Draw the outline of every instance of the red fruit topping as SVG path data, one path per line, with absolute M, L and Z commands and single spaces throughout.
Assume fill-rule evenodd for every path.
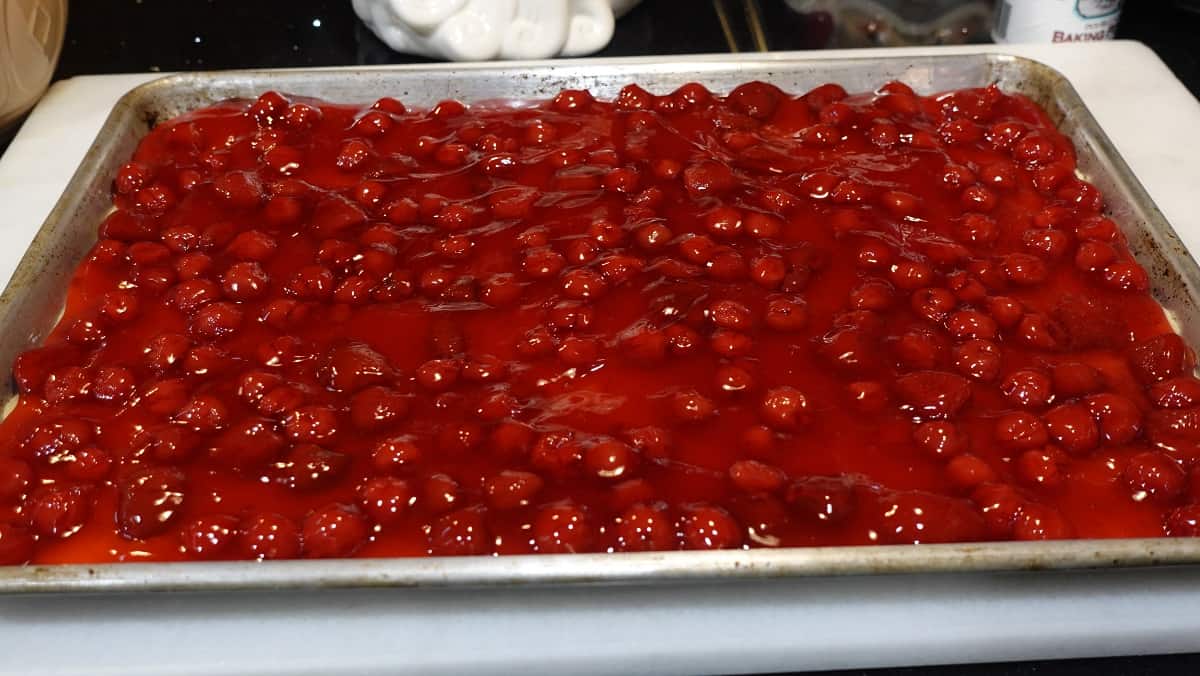
M 12 366 L 19 399 L 0 427 L 0 564 L 99 561 L 622 551 L 1196 534 L 1200 493 L 1200 389 L 1194 355 L 1148 292 L 1149 280 L 1096 187 L 1076 176 L 1075 151 L 1037 107 L 996 87 L 927 95 L 895 81 L 864 95 L 829 84 L 798 96 L 764 83 L 745 83 L 723 97 L 693 83 L 659 96 L 631 84 L 611 103 L 576 89 L 518 107 L 443 102 L 422 111 L 385 96 L 367 107 L 293 101 L 277 93 L 222 104 L 157 125 L 113 178 L 113 208 L 69 284 L 62 320 Z M 94 524 L 116 524 L 117 541 Z

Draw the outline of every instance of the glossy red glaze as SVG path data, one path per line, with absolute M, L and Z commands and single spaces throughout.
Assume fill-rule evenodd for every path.
M 1200 446 L 1200 386 L 1189 376 L 1196 357 L 1171 330 L 1094 187 L 1073 178 L 1074 151 L 1035 104 L 990 88 L 923 97 L 894 82 L 875 93 L 849 95 L 834 84 L 797 96 L 751 82 L 722 99 L 694 84 L 662 97 L 630 86 L 612 103 L 576 91 L 530 106 L 440 104 L 431 111 L 409 109 L 391 98 L 363 109 L 279 96 L 225 103 L 158 125 L 117 175 L 102 238 L 75 273 L 63 319 L 42 346 L 21 356 L 13 369 L 21 401 L 0 427 L 0 563 L 661 550 L 1196 533 L 1195 447 Z

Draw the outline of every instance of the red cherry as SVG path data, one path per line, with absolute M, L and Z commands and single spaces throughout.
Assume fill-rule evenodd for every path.
M 43 396 L 49 404 L 58 404 L 86 396 L 91 389 L 92 381 L 87 371 L 80 367 L 74 366 L 69 366 L 50 373 L 43 386 Z
M 729 513 L 720 507 L 699 504 L 686 506 L 681 511 L 679 526 L 684 548 L 696 550 L 727 549 L 739 547 L 743 539 L 741 528 Z
M 209 450 L 209 455 L 216 463 L 245 471 L 256 469 L 275 459 L 284 448 L 285 440 L 277 431 L 275 423 L 264 419 L 248 418 L 232 426 L 217 437 Z M 161 434 L 154 452 L 161 460 L 172 462 L 188 457 L 198 443 L 195 437 L 180 437 Z
M 1064 472 L 1062 466 L 1065 460 L 1061 451 L 1052 446 L 1043 448 L 1027 450 L 1017 457 L 1014 466 L 1017 476 L 1028 485 L 1049 488 L 1060 486 L 1064 481 Z
M 1135 501 L 1147 499 L 1170 501 L 1181 495 L 1186 487 L 1186 475 L 1176 462 L 1164 454 L 1152 451 L 1148 451 L 1133 456 L 1124 470 L 1123 475 Z
M 1038 409 L 1047 405 L 1053 396 L 1053 390 L 1052 381 L 1050 377 L 1039 371 L 1031 369 L 1022 369 L 1007 375 L 1000 385 L 1001 391 L 1008 400 L 1014 405 L 1032 409 Z
M 955 347 L 953 351 L 953 362 L 956 370 L 960 373 L 971 378 L 984 382 L 990 382 L 996 379 L 1000 373 L 1001 363 L 1000 349 L 995 343 L 985 340 L 969 340 L 964 343 Z
M 589 473 L 601 479 L 620 479 L 627 478 L 632 471 L 636 456 L 630 447 L 620 441 L 610 439 L 595 444 L 587 448 L 583 455 L 583 462 Z
M 1039 284 L 1046 280 L 1048 273 L 1045 263 L 1035 256 L 1028 254 L 1011 254 L 1003 260 L 1003 266 L 1009 280 L 1017 284 L 1027 286 Z
M 1065 520 L 1056 510 L 1042 505 L 1032 504 L 1026 504 L 1016 516 L 1013 525 L 1013 536 L 1019 540 L 1033 540 L 1064 539 L 1072 537 L 1072 531 L 1069 524 Z
M 0 504 L 9 504 L 14 503 L 22 499 L 32 483 L 34 475 L 32 469 L 28 463 L 20 459 L 6 456 L 0 456 Z
M 22 442 L 22 448 L 37 458 L 55 461 L 80 449 L 91 442 L 95 434 L 94 426 L 76 418 L 65 418 L 39 423 Z
M 995 473 L 987 462 L 976 456 L 968 454 L 952 457 L 946 466 L 946 473 L 951 482 L 962 489 L 971 489 L 988 482 L 994 481 Z
M 373 430 L 385 428 L 405 417 L 409 409 L 408 398 L 391 388 L 380 386 L 372 386 L 355 393 L 350 400 L 350 418 L 355 427 L 364 430 Z
M 234 304 L 226 302 L 216 302 L 207 305 L 199 310 L 194 316 L 191 323 L 191 331 L 194 335 L 207 339 L 215 339 L 225 337 L 234 333 L 240 327 L 243 317 L 243 311 Z
M 542 489 L 545 484 L 542 478 L 535 474 L 528 472 L 506 470 L 485 480 L 483 488 L 485 498 L 489 506 L 495 509 L 506 510 L 527 506 Z
M 753 323 L 753 316 L 748 308 L 742 303 L 731 300 L 721 300 L 713 303 L 709 308 L 709 316 L 718 327 L 743 331 L 749 329 Z
M 954 313 L 947 318 L 946 323 L 947 331 L 958 340 L 974 339 L 993 340 L 997 334 L 997 323 L 990 317 L 980 312 L 973 310 L 962 310 Z
M 312 511 L 305 517 L 302 527 L 301 536 L 302 548 L 307 558 L 343 558 L 351 556 L 366 540 L 369 534 L 369 527 L 361 512 L 354 506 L 334 503 Z
M 1028 502 L 1009 485 L 985 482 L 972 492 L 971 498 L 981 512 L 988 529 L 994 537 L 1006 537 L 1011 535 L 1017 518 L 1026 506 Z
M 1021 303 L 1015 299 L 1004 296 L 995 296 L 987 299 L 987 308 L 989 314 L 998 326 L 1007 329 L 1016 326 L 1021 320 L 1024 314 L 1024 309 Z
M 1155 383 L 1148 388 L 1147 395 L 1154 405 L 1160 408 L 1188 408 L 1200 403 L 1200 380 L 1190 376 L 1182 376 Z
M 384 382 L 394 374 L 394 370 L 385 357 L 364 343 L 352 342 L 335 347 L 329 354 L 327 370 L 327 382 L 332 389 L 343 391 L 354 391 L 367 386 Z
M 257 262 L 247 261 L 236 263 L 229 267 L 221 278 L 225 295 L 233 300 L 244 301 L 260 297 L 267 292 L 270 278 Z
M 561 503 L 542 508 L 533 521 L 533 539 L 537 551 L 543 553 L 573 553 L 590 551 L 594 532 L 586 514 L 580 507 L 570 503 Z
M 801 299 L 784 297 L 775 297 L 768 300 L 767 306 L 764 315 L 764 321 L 768 327 L 781 332 L 794 332 L 803 329 L 807 322 L 808 312 L 805 304 Z
M 920 289 L 913 293 L 910 301 L 910 305 L 914 313 L 920 317 L 934 323 L 942 323 L 953 309 L 958 305 L 958 300 L 952 292 L 946 289 L 938 287 Z
M 459 504 L 461 500 L 461 487 L 453 478 L 445 474 L 438 473 L 429 476 L 423 486 L 423 495 L 421 502 L 425 508 L 435 513 L 441 513 L 451 509 Z
M 893 343 L 893 347 L 902 363 L 908 367 L 928 369 L 938 366 L 943 360 L 943 356 L 946 351 L 946 341 L 928 329 L 916 328 L 903 334 Z
M 198 432 L 210 432 L 218 430 L 227 425 L 229 415 L 227 405 L 214 395 L 202 394 L 193 398 L 177 411 L 174 418 L 177 422 L 181 423 Z
M 1016 338 L 1022 343 L 1029 347 L 1037 349 L 1050 350 L 1056 349 L 1059 345 L 1059 337 L 1060 329 L 1043 315 L 1029 312 L 1022 317 L 1015 330 Z
M 1074 261 L 1077 268 L 1086 272 L 1095 272 L 1104 270 L 1106 266 L 1116 260 L 1118 255 L 1115 249 L 1107 242 L 1095 240 L 1081 242 L 1075 254 Z
M 811 477 L 794 481 L 787 489 L 785 499 L 792 509 L 805 520 L 828 524 L 834 524 L 846 521 L 855 513 L 856 506 L 852 484 L 844 477 Z
M 875 527 L 883 543 L 927 543 L 968 541 L 979 540 L 987 526 L 977 514 L 961 501 L 931 494 L 913 491 L 881 494 L 875 509 L 883 511 L 878 517 L 879 524 Z
M 1012 412 L 999 417 L 995 425 L 995 437 L 1000 444 L 1009 449 L 1020 450 L 1043 446 L 1047 443 L 1049 436 L 1044 423 L 1036 416 L 1023 412 Z
M 704 223 L 707 230 L 715 236 L 726 239 L 735 237 L 743 230 L 743 215 L 741 211 L 735 208 L 722 206 L 711 211 L 705 216 Z
M 895 380 L 895 388 L 906 410 L 911 410 L 914 414 L 934 418 L 943 418 L 952 416 L 966 404 L 971 395 L 971 389 L 967 380 L 957 375 L 936 371 L 917 371 L 903 376 Z
M 1101 374 L 1090 366 L 1079 362 L 1065 362 L 1054 365 L 1052 369 L 1052 376 L 1055 393 L 1064 397 L 1075 397 L 1092 393 L 1101 389 L 1104 384 Z
M 569 367 L 586 367 L 592 365 L 599 357 L 600 347 L 596 339 L 576 337 L 572 336 L 564 339 L 558 349 L 559 359 Z
M 764 422 L 775 429 L 784 431 L 794 429 L 807 421 L 809 403 L 807 397 L 798 389 L 788 386 L 783 386 L 770 389 L 765 393 L 759 408 L 759 413 Z
M 288 454 L 272 466 L 271 472 L 276 482 L 293 489 L 303 491 L 315 491 L 334 485 L 349 466 L 350 458 L 344 454 L 326 449 L 312 444 L 302 444 L 292 448 Z
M 27 350 L 18 355 L 13 366 L 13 378 L 20 393 L 30 393 L 41 390 L 50 373 L 58 369 L 79 363 L 82 356 L 81 347 L 63 344 Z
M 130 474 L 118 483 L 119 498 L 117 518 L 118 531 L 126 539 L 143 540 L 165 532 L 179 516 L 186 499 L 187 477 L 179 469 L 163 467 L 146 467 Z
M 1141 430 L 1142 416 L 1140 411 L 1134 403 L 1124 396 L 1110 393 L 1103 393 L 1086 397 L 1083 402 L 1099 423 L 1101 435 L 1106 442 L 1118 445 L 1128 443 L 1138 436 Z
M 754 342 L 749 336 L 736 332 L 724 330 L 716 330 L 710 338 L 710 347 L 717 355 L 728 358 L 734 358 L 748 355 L 753 350 Z M 670 334 L 670 346 L 677 355 L 683 356 L 691 352 L 695 343 L 691 342 L 695 334 L 689 329 L 678 329 L 670 326 L 667 330 Z
M 331 438 L 338 432 L 339 426 L 336 412 L 332 408 L 324 406 L 303 406 L 288 413 L 284 421 L 284 429 L 288 436 L 295 441 L 318 442 Z
M 635 552 L 670 550 L 675 545 L 674 529 L 669 517 L 664 510 L 644 504 L 636 504 L 628 508 L 617 517 L 614 529 L 616 542 L 615 547 L 618 551 Z
M 31 529 L 40 536 L 50 538 L 67 538 L 78 532 L 86 523 L 90 515 L 91 507 L 90 493 L 86 486 L 47 485 L 38 487 L 30 494 L 25 503 L 24 510 Z
M 271 259 L 278 247 L 276 240 L 265 233 L 255 230 L 247 230 L 238 234 L 226 247 L 226 253 L 237 260 L 262 262 Z
M 1061 405 L 1051 409 L 1044 414 L 1044 419 L 1051 438 L 1068 452 L 1077 454 L 1091 450 L 1099 444 L 1100 431 L 1090 411 L 1082 404 L 1073 403 Z
M 400 520 L 415 503 L 416 499 L 411 489 L 406 481 L 390 477 L 375 477 L 368 480 L 359 487 L 358 492 L 359 505 L 375 523 L 383 525 L 391 524 Z
M 172 365 L 181 360 L 192 345 L 192 341 L 185 336 L 173 333 L 162 333 L 154 337 L 142 351 L 144 361 L 149 368 L 158 373 L 162 373 L 170 369 Z
M 1190 504 L 1172 511 L 1167 517 L 1164 524 L 1164 532 L 1168 535 L 1174 537 L 1200 537 L 1200 504 Z M 0 561 L 3 557 L 3 543 L 0 539 Z M 0 531 L 0 538 L 4 533 Z
M 94 446 L 87 446 L 74 453 L 74 460 L 66 464 L 66 472 L 68 476 L 79 481 L 90 482 L 102 481 L 108 474 L 113 464 L 111 456 L 105 451 Z
M 933 272 L 927 264 L 908 260 L 903 260 L 891 266 L 890 271 L 890 280 L 899 289 L 910 291 L 930 286 L 933 281 Z
M 675 392 L 671 397 L 670 404 L 672 413 L 681 421 L 692 422 L 697 422 L 707 419 L 716 413 L 716 407 L 710 399 L 693 390 Z
M 283 384 L 283 380 L 277 375 L 263 371 L 248 371 L 238 378 L 237 394 L 244 402 L 250 405 L 255 405 L 271 390 Z
M 754 385 L 753 376 L 744 369 L 736 366 L 720 366 L 717 371 L 715 381 L 716 386 L 719 391 L 729 395 L 733 395 L 749 391 Z
M 891 284 L 881 280 L 867 280 L 850 293 L 850 308 L 856 310 L 884 311 L 890 308 L 894 299 L 894 290 Z
M 220 558 L 228 554 L 239 536 L 239 523 L 237 518 L 229 515 L 210 515 L 195 518 L 184 524 L 180 531 L 181 547 L 184 553 L 195 559 L 209 559 Z
M 966 435 L 951 423 L 944 421 L 930 421 L 919 424 L 914 430 L 913 438 L 917 445 L 928 454 L 945 459 L 959 455 L 967 449 L 968 443 Z
M 284 559 L 296 558 L 300 552 L 300 531 L 296 524 L 285 516 L 279 514 L 263 512 L 252 515 L 242 521 L 240 532 L 239 545 L 242 555 L 248 558 L 263 560 Z
M 421 461 L 423 454 L 419 447 L 410 441 L 403 438 L 381 440 L 374 448 L 371 457 L 371 465 L 377 472 L 386 473 L 400 473 L 409 470 Z
M 728 472 L 731 480 L 738 489 L 748 493 L 767 493 L 774 492 L 782 488 L 787 482 L 787 474 L 776 467 L 754 460 L 741 460 L 731 465 Z
M 1196 361 L 1194 353 L 1176 333 L 1166 333 L 1143 342 L 1134 347 L 1130 354 L 1130 362 L 1136 376 L 1143 382 L 1148 384 L 1182 374 L 1193 367 Z
M 1150 287 L 1150 282 L 1148 274 L 1139 264 L 1132 260 L 1119 260 L 1105 266 L 1102 272 L 1102 280 L 1105 285 L 1115 290 L 1134 292 L 1146 292 Z
M 484 510 L 478 507 L 461 509 L 443 516 L 434 522 L 429 530 L 430 550 L 431 555 L 440 556 L 478 555 L 491 551 L 492 544 Z

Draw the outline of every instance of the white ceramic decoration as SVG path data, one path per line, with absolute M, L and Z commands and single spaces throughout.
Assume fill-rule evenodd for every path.
M 607 45 L 614 31 L 615 20 L 641 0 L 352 0 L 355 12 L 378 37 L 396 51 L 458 61 L 471 61 L 501 59 L 537 59 L 558 56 L 578 56 L 595 52 Z
M 31 107 L 38 99 L 50 81 L 63 43 L 68 0 L 0 0 L 0 129 Z

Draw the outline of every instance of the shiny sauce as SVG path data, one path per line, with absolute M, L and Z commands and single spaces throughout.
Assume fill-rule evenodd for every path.
M 1073 146 L 1032 101 L 991 87 L 921 97 L 900 82 L 855 95 L 829 84 L 797 96 L 764 83 L 746 83 L 722 98 L 695 84 L 658 96 L 631 84 L 610 102 L 576 90 L 527 105 L 442 103 L 419 111 L 387 97 L 365 107 L 266 94 L 254 101 L 229 101 L 158 124 L 118 173 L 98 241 L 73 275 L 63 318 L 42 345 L 21 355 L 13 370 L 20 401 L 0 426 L 0 563 L 599 552 L 1198 534 L 1200 382 L 1193 378 L 1194 354 L 1172 330 L 1096 188 L 1076 175 Z

